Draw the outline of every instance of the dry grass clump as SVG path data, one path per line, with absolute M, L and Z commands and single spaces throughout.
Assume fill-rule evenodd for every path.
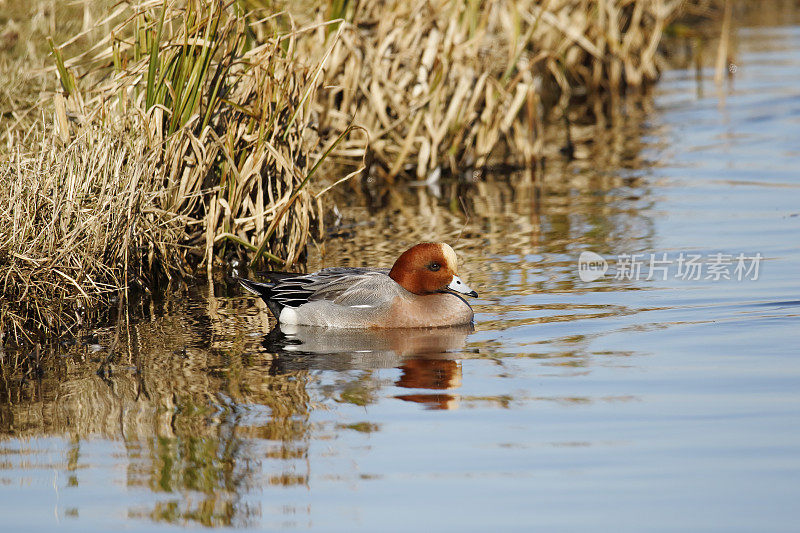
M 60 131 L 67 138 L 84 124 L 105 123 L 142 137 L 156 154 L 166 196 L 164 210 L 191 218 L 185 243 L 204 252 L 204 264 L 210 269 L 215 253 L 224 254 L 227 240 L 256 252 L 253 261 L 265 258 L 292 264 L 305 247 L 316 206 L 307 187 L 320 162 L 352 129 L 344 126 L 338 136 L 321 139 L 310 127 L 309 102 L 321 83 L 324 49 L 306 62 L 297 57 L 297 41 L 310 30 L 302 29 L 276 34 L 266 21 L 254 21 L 233 2 L 207 2 L 191 0 L 183 7 L 153 2 L 135 4 L 133 14 L 112 30 L 108 37 L 83 56 L 65 62 L 55 46 L 54 53 L 62 85 L 68 96 L 67 114 L 73 116 L 77 129 L 61 120 Z M 70 66 L 88 63 L 94 65 L 81 75 L 95 78 L 108 72 L 104 62 L 114 63 L 109 76 L 96 87 L 90 100 L 82 95 Z
M 658 75 L 658 45 L 667 23 L 676 15 L 682 0 L 522 0 L 417 0 L 412 2 L 389 0 L 380 2 L 330 2 L 318 11 L 317 21 L 335 14 L 348 20 L 326 66 L 326 81 L 336 89 L 319 94 L 320 125 L 340 130 L 353 117 L 370 132 L 370 156 L 390 178 L 408 170 L 421 179 L 434 178 L 441 169 L 457 173 L 492 161 L 525 165 L 541 155 L 543 114 L 554 99 L 564 109 L 574 94 L 616 93 L 654 81 Z M 347 158 L 360 156 L 356 144 L 346 144 L 337 155 Z
M 7 163 L 0 166 L 0 290 L 0 328 L 18 345 L 28 329 L 59 331 L 80 322 L 85 311 L 102 297 L 180 263 L 174 256 L 176 249 L 170 244 L 180 239 L 185 221 L 175 216 L 167 216 L 161 208 L 165 194 L 159 183 L 156 154 L 148 150 L 145 142 L 109 130 L 87 129 L 67 146 L 60 146 L 56 139 L 44 140 L 33 156 L 16 151 Z
M 196 1 L 180 6 L 145 1 L 134 5 L 124 20 L 84 55 L 67 60 L 59 48 L 52 45 L 62 91 L 52 99 L 53 129 L 10 134 L 10 165 L 3 165 L 0 184 L 4 196 L 0 216 L 0 279 L 4 280 L 0 327 L 18 339 L 25 328 L 54 332 L 69 323 L 79 304 L 88 306 L 105 293 L 128 287 L 133 270 L 144 281 L 204 264 L 210 271 L 215 257 L 249 248 L 253 263 L 266 260 L 288 265 L 300 258 L 320 205 L 309 185 L 322 160 L 353 129 L 349 127 L 323 140 L 310 127 L 309 104 L 320 83 L 324 51 L 304 62 L 296 56 L 297 42 L 307 29 L 276 34 L 262 21 L 252 21 L 233 3 Z M 11 142 L 24 134 L 29 136 L 26 149 Z

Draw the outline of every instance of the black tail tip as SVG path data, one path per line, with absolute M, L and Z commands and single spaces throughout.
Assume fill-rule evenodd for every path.
M 235 278 L 244 289 L 249 292 L 257 296 L 263 297 L 265 293 L 270 287 L 263 284 L 239 277 Z

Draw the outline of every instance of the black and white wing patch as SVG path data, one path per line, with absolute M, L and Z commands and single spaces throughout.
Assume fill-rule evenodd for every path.
M 296 276 L 281 279 L 275 283 L 272 289 L 272 298 L 283 306 L 297 307 L 310 301 L 323 300 L 329 301 L 342 305 L 355 306 L 359 305 L 374 304 L 385 291 L 385 286 L 395 284 L 387 275 L 387 271 L 362 268 L 336 267 L 324 269 L 313 274 Z

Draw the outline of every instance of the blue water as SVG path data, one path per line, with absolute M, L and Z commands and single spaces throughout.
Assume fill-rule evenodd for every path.
M 424 239 L 449 240 L 458 251 L 465 279 L 477 290 L 475 331 L 347 336 L 302 331 L 277 343 L 264 336 L 271 321 L 263 304 L 219 286 L 194 288 L 182 301 L 152 304 L 148 319 L 134 324 L 109 379 L 95 373 L 115 330 L 104 329 L 86 346 L 69 351 L 42 379 L 6 387 L 0 410 L 0 506 L 5 530 L 146 530 L 210 526 L 337 531 L 413 530 L 670 531 L 797 531 L 800 518 L 800 176 L 800 26 L 745 28 L 738 33 L 735 75 L 717 88 L 711 70 L 668 70 L 643 114 L 629 113 L 576 162 L 547 169 L 539 201 L 526 177 L 491 178 L 467 192 L 472 215 L 466 220 L 425 191 L 411 191 L 412 205 L 377 217 L 353 207 L 354 238 L 333 239 L 311 251 L 311 267 L 348 263 L 385 266 L 410 243 Z M 760 256 L 758 279 L 706 279 L 709 260 L 716 254 Z M 622 253 L 670 258 L 667 279 L 616 279 Z M 601 254 L 610 264 L 606 275 L 592 282 L 579 279 L 578 256 L 586 249 Z M 703 280 L 676 278 L 679 255 L 699 254 L 704 262 Z

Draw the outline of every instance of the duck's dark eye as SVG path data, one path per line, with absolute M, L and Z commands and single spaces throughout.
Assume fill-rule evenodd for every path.
M 436 262 L 433 262 L 428 265 L 428 269 L 434 272 L 439 271 L 441 267 L 441 265 L 440 264 Z

